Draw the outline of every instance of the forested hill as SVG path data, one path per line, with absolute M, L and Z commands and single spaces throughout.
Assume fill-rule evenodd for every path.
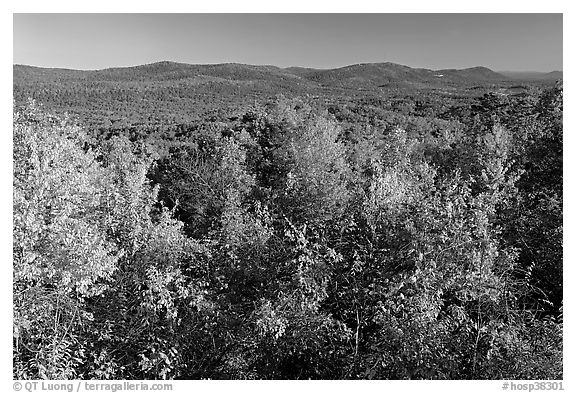
M 14 75 L 15 81 L 35 79 L 48 82 L 61 81 L 88 81 L 92 82 L 101 81 L 120 81 L 124 82 L 143 81 L 172 81 L 183 80 L 200 81 L 212 78 L 237 81 L 258 80 L 291 80 L 300 78 L 277 67 L 248 65 L 231 63 L 227 64 L 203 65 L 196 65 L 164 61 L 150 64 L 128 67 L 109 68 L 100 70 L 78 70 L 55 68 L 45 68 L 21 65 L 14 65 Z
M 424 83 L 438 86 L 447 85 L 452 86 L 456 84 L 464 85 L 482 82 L 496 83 L 508 80 L 508 78 L 484 67 L 477 67 L 459 70 L 454 69 L 444 70 L 434 70 L 410 67 L 392 63 L 370 63 L 366 64 L 359 64 L 335 69 L 321 70 L 294 68 L 286 69 L 307 79 L 318 82 L 322 85 L 335 87 L 342 86 L 383 87 L 389 84 L 403 84 Z
M 563 71 L 541 72 L 522 72 L 504 71 L 500 73 L 509 78 L 519 80 L 529 80 L 533 81 L 538 80 L 542 81 L 545 80 L 550 80 L 555 81 L 563 79 Z
M 443 81 L 466 83 L 481 81 L 490 82 L 501 82 L 509 78 L 484 67 L 477 67 L 462 69 L 433 70 L 421 68 L 414 68 L 389 62 L 383 63 L 366 63 L 331 69 L 320 69 L 296 67 L 281 68 L 268 65 L 251 65 L 232 63 L 198 65 L 164 61 L 155 63 L 131 67 L 112 68 L 88 71 L 56 68 L 52 69 L 22 65 L 14 65 L 14 79 L 16 83 L 32 79 L 43 81 L 140 81 L 147 80 L 167 81 L 210 78 L 239 81 L 259 80 L 274 81 L 286 81 L 297 85 L 302 83 L 310 87 L 316 87 L 318 83 L 330 84 L 346 80 L 351 83 L 361 80 L 379 83 L 383 81 L 396 82 L 426 82 L 431 83 Z
M 317 84 L 273 66 L 254 66 L 237 64 L 193 65 L 170 62 L 162 62 L 141 66 L 88 71 L 53 69 L 14 65 L 14 98 L 17 105 L 31 97 L 57 112 L 68 112 L 80 116 L 82 122 L 91 128 L 106 127 L 109 120 L 121 127 L 128 125 L 157 125 L 186 124 L 204 117 L 225 118 L 234 112 L 244 110 L 256 100 L 262 100 L 275 96 L 279 91 L 293 97 L 313 90 Z

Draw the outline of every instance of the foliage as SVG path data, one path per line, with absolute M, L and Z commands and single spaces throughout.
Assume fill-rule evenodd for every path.
M 14 376 L 18 378 L 153 379 L 157 378 L 284 379 L 562 379 L 562 86 L 557 87 L 520 96 L 489 94 L 475 100 L 469 95 L 455 107 L 427 95 L 389 100 L 366 96 L 328 104 L 328 112 L 317 101 L 280 97 L 264 106 L 256 103 L 235 118 L 204 118 L 202 122 L 157 130 L 124 127 L 89 136 L 69 119 L 50 115 L 32 101 L 14 113 Z

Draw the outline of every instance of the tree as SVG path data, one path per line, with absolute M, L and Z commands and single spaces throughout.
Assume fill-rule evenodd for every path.
M 76 353 L 70 348 L 82 345 L 77 337 L 90 317 L 83 304 L 87 297 L 100 295 L 108 286 L 122 252 L 107 236 L 108 213 L 106 207 L 107 197 L 106 193 L 107 173 L 96 161 L 94 152 L 81 149 L 83 134 L 77 127 L 70 126 L 66 121 L 45 114 L 32 102 L 26 111 L 14 113 L 14 291 L 15 373 L 20 378 L 79 378 L 77 371 L 83 360 L 82 347 Z
M 126 139 L 113 139 L 98 153 L 84 149 L 84 133 L 63 120 L 44 113 L 32 102 L 29 108 L 14 115 L 14 337 L 15 375 L 20 378 L 56 378 L 167 377 L 175 374 L 174 365 L 179 356 L 171 337 L 183 320 L 178 316 L 183 312 L 196 317 L 190 308 L 200 311 L 211 307 L 205 299 L 203 268 L 195 264 L 194 254 L 202 249 L 183 235 L 181 223 L 173 219 L 169 211 L 157 205 L 157 190 L 150 186 L 146 176 L 153 155 L 141 152 Z M 194 273 L 183 276 L 184 268 Z

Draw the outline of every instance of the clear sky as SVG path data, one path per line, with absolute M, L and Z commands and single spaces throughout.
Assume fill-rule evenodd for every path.
M 497 71 L 545 71 L 562 70 L 562 14 L 14 14 L 13 59 L 14 64 L 81 69 L 94 69 L 137 65 L 166 60 L 197 64 L 234 62 L 239 63 L 330 68 L 365 62 L 393 62 L 410 66 L 435 69 L 485 66 Z

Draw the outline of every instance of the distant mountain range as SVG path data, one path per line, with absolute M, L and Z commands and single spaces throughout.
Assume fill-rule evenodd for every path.
M 477 67 L 458 70 L 454 69 L 434 70 L 419 68 L 412 68 L 407 66 L 391 63 L 367 63 L 326 70 L 319 70 L 299 68 L 288 68 L 287 71 L 325 85 L 338 85 L 342 86 L 355 85 L 376 85 L 384 87 L 389 84 L 400 82 L 427 83 L 435 84 L 448 82 L 455 83 L 478 82 L 495 82 L 506 80 L 506 77 L 484 67 Z
M 507 71 L 503 71 L 499 73 L 511 79 L 526 80 L 563 80 L 563 71 L 541 72 L 523 72 Z
M 282 68 L 266 65 L 249 65 L 232 63 L 208 65 L 199 65 L 170 62 L 165 61 L 146 65 L 90 71 L 36 67 L 21 65 L 14 65 L 14 80 L 31 79 L 55 82 L 59 80 L 77 81 L 165 81 L 186 80 L 199 83 L 203 81 L 230 81 L 243 82 L 264 80 L 283 84 L 318 85 L 326 87 L 365 88 L 384 87 L 390 84 L 406 83 L 429 84 L 460 84 L 484 82 L 493 83 L 507 80 L 508 76 L 493 71 L 484 67 L 478 67 L 463 69 L 455 69 L 433 70 L 421 68 L 414 68 L 393 63 L 366 63 L 331 69 L 317 69 L 297 67 Z
M 233 63 L 200 65 L 164 61 L 140 66 L 94 70 L 77 70 L 13 65 L 13 96 L 16 106 L 32 98 L 58 112 L 68 112 L 78 115 L 94 128 L 105 127 L 105 118 L 122 125 L 124 120 L 129 124 L 187 124 L 201 118 L 223 118 L 244 113 L 257 102 L 270 102 L 280 94 L 286 97 L 302 97 L 325 106 L 366 100 L 394 105 L 405 101 L 407 96 L 436 105 L 453 106 L 489 92 L 518 95 L 524 93 L 525 85 L 546 85 L 554 83 L 554 79 L 518 80 L 522 75 L 509 76 L 481 67 L 434 70 L 410 67 L 392 63 L 366 63 L 331 69 L 318 69 L 298 67 L 281 68 L 268 65 L 250 65 Z
M 26 103 L 31 98 L 56 113 L 69 113 L 94 130 L 106 129 L 113 124 L 115 128 L 148 126 L 161 127 L 173 125 L 191 124 L 202 119 L 227 119 L 240 117 L 256 105 L 272 102 L 282 96 L 289 98 L 302 98 L 307 102 L 336 112 L 349 107 L 365 108 L 372 104 L 377 111 L 384 110 L 411 113 L 416 111 L 427 116 L 432 112 L 443 113 L 453 108 L 466 108 L 477 98 L 489 93 L 505 96 L 524 97 L 533 94 L 536 90 L 554 85 L 563 77 L 562 71 L 545 72 L 496 72 L 483 66 L 461 69 L 447 69 L 435 70 L 410 67 L 389 62 L 377 63 L 365 63 L 330 69 L 295 67 L 282 68 L 270 65 L 250 65 L 234 63 L 214 64 L 191 64 L 164 61 L 138 66 L 110 68 L 99 70 L 81 70 L 13 65 L 13 101 L 16 107 Z

